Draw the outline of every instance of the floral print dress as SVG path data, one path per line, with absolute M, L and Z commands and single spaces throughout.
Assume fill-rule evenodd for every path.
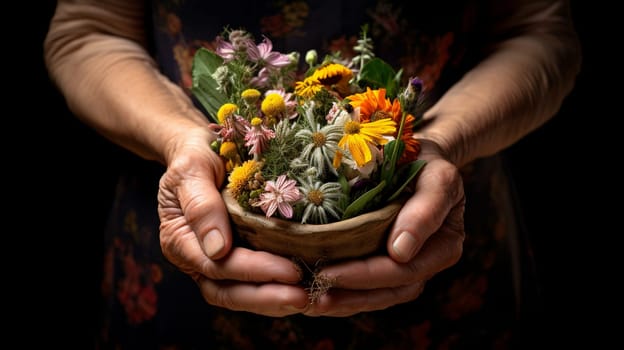
M 466 237 L 463 256 L 457 264 L 432 278 L 419 299 L 380 311 L 363 313 L 347 318 L 313 318 L 300 315 L 274 318 L 213 307 L 203 300 L 195 283 L 163 257 L 158 240 L 159 225 L 156 196 L 162 168 L 147 162 L 128 167 L 120 178 L 106 232 L 100 327 L 96 343 L 100 349 L 505 349 L 520 342 L 526 313 L 531 311 L 537 288 L 528 245 L 518 223 L 513 195 L 501 156 L 474 161 L 462 169 L 467 200 L 465 216 Z M 469 48 L 479 44 L 478 7 L 470 2 L 424 4 L 396 1 L 234 1 L 227 3 L 185 0 L 154 1 L 150 21 L 153 25 L 153 52 L 164 73 L 190 93 L 192 57 L 199 47 L 214 48 L 215 38 L 225 27 L 246 29 L 259 37 L 264 34 L 271 39 L 276 50 L 305 52 L 312 48 L 325 53 L 340 51 L 344 55 L 351 56 L 362 25 L 368 23 L 377 56 L 404 69 L 404 76 L 420 76 L 431 99 L 437 98 L 477 57 Z

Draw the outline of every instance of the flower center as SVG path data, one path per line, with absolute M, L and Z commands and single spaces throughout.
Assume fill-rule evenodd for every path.
M 270 93 L 272 94 L 267 95 L 263 101 L 261 105 L 261 109 L 266 115 L 271 116 L 275 116 L 279 114 L 284 113 L 286 109 L 285 102 L 281 95 L 274 93 Z
M 230 103 L 226 103 L 220 107 L 217 113 L 217 118 L 218 116 L 219 123 L 223 125 L 225 123 L 225 119 L 230 116 L 234 114 L 238 108 L 236 104 Z
M 261 94 L 259 90 L 253 89 L 246 89 L 246 90 L 242 92 L 241 96 L 245 102 L 251 105 L 255 103 L 259 98 Z
M 226 141 L 225 143 L 224 141 L 220 148 L 220 155 L 228 159 L 233 159 L 237 154 L 237 148 L 235 143 L 233 142 Z
M 319 206 L 323 203 L 324 197 L 322 192 L 318 190 L 313 190 L 308 193 L 308 200 L 317 206 Z
M 258 126 L 262 125 L 263 120 L 262 119 L 258 117 L 253 117 L 250 123 L 253 126 Z
M 361 128 L 360 123 L 355 121 L 348 121 L 345 123 L 344 130 L 346 134 L 358 134 Z
M 374 121 L 383 119 L 388 118 L 392 118 L 392 115 L 386 111 L 380 110 L 376 110 L 371 116 L 371 121 Z
M 342 78 L 342 76 L 340 75 L 331 75 L 324 78 L 319 79 L 319 80 L 323 85 L 330 86 L 335 84 L 339 82 Z
M 326 138 L 324 134 L 320 132 L 316 132 L 312 134 L 312 138 L 313 142 L 316 147 L 320 147 L 324 146 L 326 142 Z

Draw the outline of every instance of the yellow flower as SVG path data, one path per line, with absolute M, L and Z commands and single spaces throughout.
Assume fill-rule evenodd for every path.
M 348 149 L 359 167 L 361 167 L 372 160 L 372 154 L 369 145 L 375 146 L 379 145 L 383 145 L 389 141 L 383 137 L 393 135 L 396 131 L 396 124 L 391 118 L 385 118 L 367 123 L 362 123 L 352 120 L 346 122 L 344 126 L 345 134 L 339 142 L 339 146 L 344 149 Z
M 262 125 L 263 121 L 262 119 L 258 117 L 254 117 L 253 119 L 252 117 L 251 123 L 250 121 L 251 126 L 258 126 Z
M 312 77 L 308 77 L 303 81 L 299 81 L 295 83 L 295 94 L 300 97 L 307 99 L 311 99 L 322 89 L 322 85 L 316 78 Z
M 222 125 L 224 124 L 227 117 L 231 116 L 237 111 L 238 107 L 238 106 L 232 103 L 224 103 L 219 109 L 217 113 L 217 116 L 220 124 Z
M 255 173 L 261 169 L 262 165 L 260 162 L 253 160 L 248 160 L 241 165 L 233 169 L 228 178 L 228 182 L 227 187 L 234 198 L 238 199 L 238 197 L 249 181 L 254 177 Z
M 353 72 L 347 67 L 338 63 L 331 63 L 331 62 L 323 65 L 315 70 L 312 77 L 318 80 L 323 85 L 334 89 L 343 96 L 349 93 L 349 82 L 353 76 Z
M 235 143 L 230 141 L 226 141 L 224 142 L 223 142 L 220 148 L 220 155 L 228 159 L 231 159 L 235 157 L 238 153 L 237 147 Z
M 259 98 L 261 94 L 257 89 L 245 89 L 241 94 L 241 96 L 246 103 L 250 105 L 253 105 Z
M 219 151 L 219 154 L 227 160 L 226 165 L 226 171 L 230 172 L 236 167 L 241 164 L 241 159 L 238 152 L 238 149 L 235 143 L 230 141 L 226 141 L 221 144 Z
M 272 117 L 285 113 L 286 109 L 285 101 L 281 95 L 277 93 L 271 93 L 266 96 L 262 102 L 261 107 L 262 112 L 267 116 Z

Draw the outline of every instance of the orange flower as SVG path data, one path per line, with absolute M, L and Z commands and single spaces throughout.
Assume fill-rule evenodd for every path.
M 402 117 L 401 105 L 398 99 L 395 98 L 392 102 L 386 97 L 386 90 L 382 89 L 374 90 L 367 88 L 366 92 L 352 95 L 347 97 L 351 106 L 360 108 L 360 121 L 362 122 L 379 120 L 385 118 L 390 118 L 397 123 L 397 126 L 400 125 Z M 420 143 L 413 136 L 413 130 L 415 119 L 410 113 L 406 117 L 402 132 L 401 139 L 405 144 L 405 149 L 399 161 L 400 165 L 416 159 L 420 151 Z M 396 139 L 399 127 L 394 135 Z

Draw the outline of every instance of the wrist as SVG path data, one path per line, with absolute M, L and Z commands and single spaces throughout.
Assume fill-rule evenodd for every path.
M 217 139 L 217 132 L 213 124 L 207 123 L 200 126 L 180 128 L 172 132 L 169 138 L 165 144 L 164 161 L 165 166 L 169 169 L 175 169 L 178 173 L 184 168 L 183 172 L 188 172 L 198 174 L 203 174 L 198 176 L 209 179 L 218 186 L 225 180 L 225 172 L 224 163 L 218 153 L 214 152 L 211 146 L 212 142 Z
M 458 165 L 458 154 L 453 149 L 457 147 L 452 147 L 450 141 L 446 135 L 430 132 L 423 133 L 423 132 L 414 133 L 414 137 L 420 142 L 421 149 L 419 158 L 426 160 L 439 159 L 443 159 L 452 164 Z
M 476 122 L 471 125 L 467 120 L 476 120 L 471 113 L 459 113 L 455 112 L 451 113 L 443 110 L 438 106 L 435 106 L 425 114 L 422 126 L 414 132 L 414 137 L 424 144 L 423 157 L 427 156 L 427 153 L 434 153 L 459 168 L 475 159 L 479 154 L 477 144 L 481 143 L 486 136 L 483 123 Z
M 217 139 L 218 134 L 214 124 L 207 121 L 204 123 L 198 123 L 187 121 L 176 123 L 175 127 L 168 128 L 167 135 L 162 135 L 162 141 L 163 145 L 162 150 L 163 163 L 168 166 L 178 157 L 183 154 L 190 148 L 198 150 L 201 152 L 214 153 L 211 148 L 211 143 Z

